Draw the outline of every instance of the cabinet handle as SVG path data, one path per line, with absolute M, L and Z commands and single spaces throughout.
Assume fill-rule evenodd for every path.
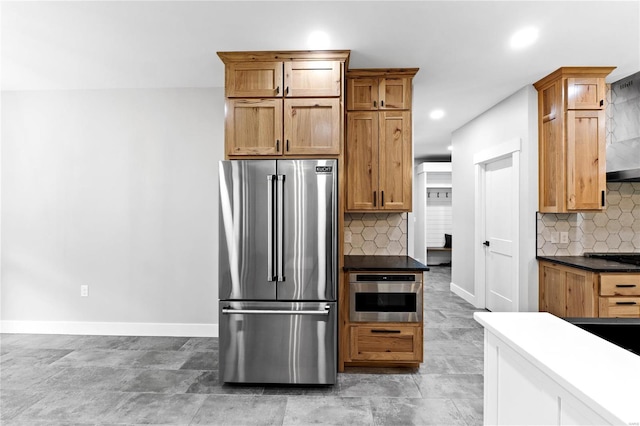
M 286 143 L 286 150 L 288 153 L 289 149 L 289 141 L 287 138 Z
M 401 330 L 391 330 L 377 329 L 373 329 L 372 328 L 371 333 L 383 333 L 396 334 L 400 334 L 401 332 Z
M 279 139 L 277 139 L 276 142 L 276 152 L 279 152 Z
M 377 193 L 375 190 L 373 193 L 373 206 L 376 207 L 377 205 Z
M 638 304 L 634 301 L 624 301 L 620 302 L 616 302 L 616 305 L 634 305 Z
M 377 101 L 374 100 L 373 103 L 373 107 L 376 108 L 377 106 Z
M 380 102 L 380 106 L 383 107 L 384 107 L 384 100 L 381 100 Z
M 599 103 L 601 107 L 604 105 L 604 101 L 602 100 L 600 100 L 600 103 Z
M 279 93 L 279 86 L 277 86 L 275 90 L 276 95 L 280 94 Z
M 619 288 L 633 288 L 637 286 L 634 284 L 616 284 L 616 287 Z
M 384 191 L 381 191 L 381 206 L 384 207 Z
M 604 189 L 601 193 L 601 206 L 604 207 L 605 207 L 606 195 L 605 197 L 605 193 Z
M 285 95 L 288 95 L 289 93 L 289 87 L 287 86 L 285 90 Z

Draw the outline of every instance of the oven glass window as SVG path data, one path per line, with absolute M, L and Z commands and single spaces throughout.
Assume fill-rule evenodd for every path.
M 355 295 L 355 308 L 356 312 L 416 312 L 417 295 L 414 293 L 399 293 L 357 292 Z

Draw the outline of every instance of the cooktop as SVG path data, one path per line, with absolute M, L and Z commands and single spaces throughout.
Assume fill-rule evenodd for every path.
M 598 258 L 628 264 L 636 265 L 640 266 L 640 253 L 587 253 L 584 255 L 585 257 Z

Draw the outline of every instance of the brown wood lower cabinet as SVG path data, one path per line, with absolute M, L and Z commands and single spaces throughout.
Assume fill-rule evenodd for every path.
M 340 302 L 339 329 L 339 356 L 338 371 L 343 372 L 346 367 L 404 367 L 417 368 L 423 360 L 423 322 L 421 317 L 419 321 L 406 322 L 392 321 L 383 322 L 371 321 L 350 321 L 350 288 L 351 283 L 350 272 L 346 271 L 343 275 L 343 281 L 340 287 L 339 298 Z M 399 274 L 398 270 L 383 271 L 379 270 L 366 271 L 358 270 L 357 274 Z M 419 274 L 420 278 L 416 281 L 424 284 L 421 270 L 402 270 L 401 274 Z
M 612 273 L 606 274 L 602 273 L 600 279 L 599 317 L 627 317 L 636 318 L 640 317 L 640 274 L 618 274 Z
M 539 268 L 540 295 L 539 304 L 539 310 L 548 312 L 560 317 L 597 317 L 597 274 L 592 272 L 547 262 L 539 261 Z
M 539 261 L 539 310 L 548 312 L 560 317 L 617 317 L 640 318 L 640 273 L 620 273 L 594 272 L 545 261 Z
M 349 329 L 350 339 L 349 358 L 353 361 L 365 361 L 414 362 L 418 363 L 423 361 L 422 336 L 422 324 L 405 323 L 399 324 L 385 323 L 380 325 L 352 325 Z

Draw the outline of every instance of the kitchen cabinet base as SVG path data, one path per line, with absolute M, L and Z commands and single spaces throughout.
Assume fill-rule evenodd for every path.
M 344 368 L 358 367 L 377 368 L 401 368 L 414 369 L 419 368 L 420 364 L 419 362 L 373 362 L 370 361 L 366 362 L 344 362 Z M 344 369 L 340 371 L 344 373 Z

